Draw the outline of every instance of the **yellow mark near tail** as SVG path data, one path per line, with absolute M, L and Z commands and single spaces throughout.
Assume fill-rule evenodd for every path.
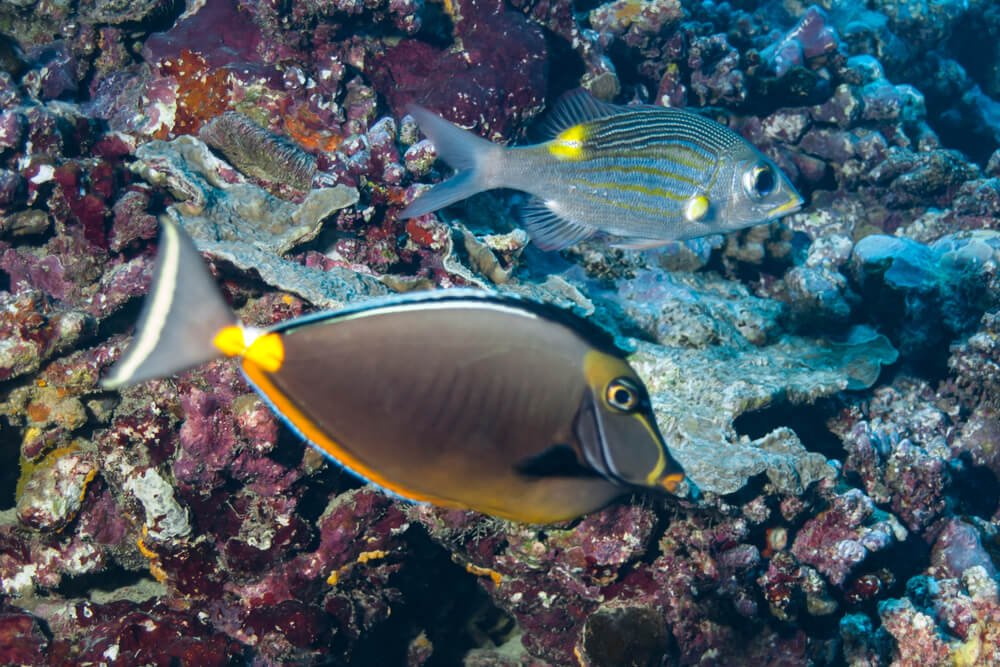
M 251 362 L 261 369 L 270 372 L 275 372 L 280 369 L 284 360 L 284 348 L 280 335 L 276 333 L 266 333 L 255 336 L 248 336 L 247 330 L 237 325 L 231 325 L 220 330 L 213 340 L 214 346 L 225 355 L 229 357 L 242 357 Z
M 673 473 L 668 475 L 661 481 L 661 485 L 670 493 L 676 493 L 678 487 L 685 477 L 684 474 L 678 473 Z

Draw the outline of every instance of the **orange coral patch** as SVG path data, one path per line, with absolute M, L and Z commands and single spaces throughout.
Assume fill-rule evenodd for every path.
M 219 115 L 230 107 L 230 72 L 224 68 L 209 70 L 207 61 L 199 54 L 184 48 L 176 60 L 168 60 L 160 63 L 160 70 L 164 75 L 173 77 L 177 82 L 177 116 L 173 128 L 173 135 L 195 134 L 204 122 Z
M 284 118 L 284 128 L 287 135 L 306 150 L 331 152 L 337 149 L 343 139 L 340 135 L 325 127 L 323 122 L 315 113 L 304 107 L 300 106 L 295 113 Z
M 27 409 L 27 415 L 34 423 L 43 423 L 47 422 L 51 412 L 49 407 L 41 403 L 31 403 Z

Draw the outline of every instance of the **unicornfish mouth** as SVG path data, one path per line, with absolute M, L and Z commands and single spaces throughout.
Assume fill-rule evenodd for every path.
M 672 473 L 663 478 L 660 482 L 660 485 L 669 492 L 673 494 L 676 494 L 678 488 L 685 478 L 684 473 Z

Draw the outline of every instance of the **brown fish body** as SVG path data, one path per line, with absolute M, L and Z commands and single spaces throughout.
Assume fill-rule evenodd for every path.
M 303 419 L 289 418 L 293 425 L 338 460 L 355 459 L 349 466 L 390 491 L 443 506 L 468 507 L 492 514 L 543 523 L 574 517 L 600 507 L 623 490 L 600 476 L 567 477 L 563 483 L 523 474 L 513 465 L 553 446 L 567 444 L 583 462 L 582 448 L 571 427 L 587 387 L 579 371 L 590 348 L 586 341 L 539 318 L 489 303 L 471 303 L 412 313 L 374 310 L 359 316 L 313 323 L 281 332 L 286 356 L 280 370 L 269 374 L 244 360 L 247 374 L 275 404 L 288 395 L 297 396 Z M 356 354 L 358 349 L 375 341 L 382 352 L 377 355 Z M 510 367 L 523 368 L 525 376 L 511 375 Z M 480 480 L 470 494 L 468 479 Z M 336 402 L 324 399 L 336 394 Z

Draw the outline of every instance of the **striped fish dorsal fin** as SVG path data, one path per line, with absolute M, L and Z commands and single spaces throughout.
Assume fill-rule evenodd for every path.
M 703 154 L 707 160 L 745 143 L 744 139 L 730 128 L 690 110 L 647 105 L 638 105 L 622 108 L 620 113 L 588 128 L 586 143 L 586 150 L 642 151 L 658 145 L 682 146 L 685 150 Z
M 532 240 L 540 249 L 548 251 L 562 249 L 588 238 L 595 233 L 595 229 L 591 227 L 560 216 L 549 208 L 542 200 L 533 197 L 521 207 L 520 214 L 521 220 Z
M 568 128 L 597 119 L 609 117 L 629 108 L 600 101 L 594 98 L 583 89 L 577 89 L 566 93 L 558 100 L 543 124 L 541 133 L 544 138 L 550 139 L 555 137 Z

